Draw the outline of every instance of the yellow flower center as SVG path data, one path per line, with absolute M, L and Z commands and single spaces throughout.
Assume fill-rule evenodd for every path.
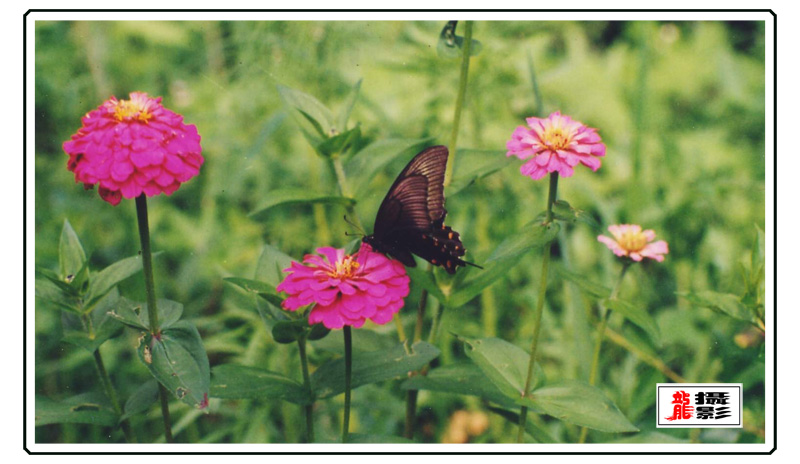
M 618 240 L 618 244 L 624 249 L 629 252 L 636 252 L 642 250 L 647 244 L 647 240 L 644 234 L 640 232 L 638 233 L 629 230 L 623 233 Z
M 561 128 L 556 128 L 550 127 L 545 130 L 543 134 L 543 141 L 551 150 L 562 150 L 568 147 L 572 138 L 569 133 L 565 133 Z
M 352 278 L 359 266 L 360 266 L 358 262 L 353 260 L 352 257 L 347 257 L 341 261 L 338 261 L 335 266 L 335 271 L 328 272 L 328 275 L 333 278 Z
M 132 119 L 146 122 L 153 117 L 152 116 L 144 105 L 147 101 L 119 100 L 114 109 L 114 117 L 119 121 L 128 120 Z

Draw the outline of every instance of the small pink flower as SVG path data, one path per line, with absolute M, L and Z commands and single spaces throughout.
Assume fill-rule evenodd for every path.
M 153 98 L 142 92 L 132 92 L 129 100 L 118 100 L 112 97 L 82 118 L 82 126 L 62 147 L 69 156 L 68 170 L 74 172 L 76 181 L 84 183 L 84 187 L 88 189 L 98 184 L 98 192 L 103 199 L 115 206 L 124 198 L 134 198 L 144 193 L 149 197 L 162 193 L 169 195 L 179 188 L 180 184 L 197 175 L 204 159 L 201 155 L 200 137 L 195 126 L 183 124 L 183 117 L 161 106 L 161 97 Z
M 664 254 L 668 253 L 668 246 L 666 242 L 662 240 L 655 242 L 651 242 L 655 239 L 656 233 L 652 230 L 642 230 L 641 226 L 629 224 L 623 224 L 619 225 L 612 225 L 607 228 L 614 237 L 613 239 L 602 235 L 598 236 L 598 241 L 603 243 L 619 257 L 628 257 L 634 261 L 642 261 L 643 258 L 651 258 L 661 263 L 664 259 Z
M 279 292 L 284 291 L 290 295 L 282 304 L 283 308 L 294 311 L 303 306 L 315 303 L 309 315 L 309 325 L 321 322 L 329 329 L 339 329 L 346 325 L 358 328 L 368 319 L 377 324 L 386 324 L 404 306 L 404 299 L 409 293 L 409 278 L 402 264 L 374 251 L 368 244 L 362 244 L 358 252 L 352 255 L 346 255 L 344 250 L 327 247 L 318 248 L 317 252 L 325 257 L 307 254 L 302 263 L 292 262 L 291 267 L 283 270 L 289 275 L 275 288 Z
M 557 171 L 563 177 L 572 177 L 576 164 L 581 163 L 595 171 L 602 165 L 599 158 L 605 155 L 606 149 L 595 129 L 587 126 L 555 111 L 548 118 L 526 118 L 529 127 L 519 126 L 513 133 L 511 139 L 507 142 L 508 156 L 516 156 L 522 160 L 530 159 L 520 167 L 521 173 L 535 180 L 540 179 L 548 173 Z

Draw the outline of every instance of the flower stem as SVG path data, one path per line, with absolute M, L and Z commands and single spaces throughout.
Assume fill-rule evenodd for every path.
M 454 113 L 454 117 L 449 146 L 449 161 L 446 167 L 444 182 L 444 186 L 448 186 L 452 178 L 453 169 L 455 162 L 456 150 L 461 116 L 466 93 L 467 84 L 472 43 L 472 21 L 465 21 L 464 30 L 464 39 L 462 53 L 458 91 Z
M 539 290 L 534 316 L 534 330 L 525 385 L 523 393 L 523 397 L 527 397 L 531 386 L 535 364 L 535 360 L 537 351 L 544 303 L 546 295 L 548 270 L 553 240 L 549 244 L 544 247 Z M 556 198 L 558 180 L 559 172 L 551 172 L 550 177 L 549 190 L 545 222 L 548 224 L 553 220 L 552 207 Z M 520 412 L 519 419 L 519 426 L 517 438 L 517 443 L 522 443 L 524 439 L 525 428 L 528 408 L 522 405 Z
M 596 343 L 591 365 L 589 379 L 589 385 L 594 385 L 596 380 L 597 373 L 601 348 L 606 333 L 607 323 L 612 310 L 602 305 L 603 312 L 598 330 Z M 614 299 L 617 295 L 622 281 L 631 263 L 628 261 L 624 261 L 620 275 L 608 299 Z M 579 443 L 585 443 L 588 433 L 588 428 L 582 426 Z
M 333 170 L 337 180 L 337 184 L 341 195 L 351 199 L 353 198 L 340 157 L 338 154 L 334 154 L 331 158 L 330 164 Z M 358 217 L 352 204 L 346 204 L 346 211 L 351 220 L 357 225 L 357 227 L 363 230 L 363 227 Z
M 154 284 L 152 261 L 152 254 L 150 244 L 149 229 L 146 196 L 143 194 L 136 198 L 136 203 L 138 227 L 141 245 L 143 271 L 145 279 L 145 284 L 150 331 L 153 336 L 160 335 L 160 330 Z M 165 430 L 165 438 L 167 443 L 175 443 L 172 436 L 170 416 L 168 405 L 167 389 L 159 382 L 159 394 L 162 414 Z
M 342 430 L 342 443 L 347 443 L 348 439 L 350 418 L 351 396 L 352 359 L 352 340 L 351 327 L 346 325 L 343 329 L 344 331 L 345 365 L 345 393 L 344 414 Z
M 123 412 L 119 402 L 118 397 L 105 368 L 99 349 L 94 351 L 93 355 L 98 373 L 104 388 L 105 392 L 118 416 L 122 416 Z M 131 430 L 129 421 L 126 419 L 120 423 L 125 438 L 128 443 L 135 443 L 135 438 L 134 438 Z
M 301 362 L 304 385 L 304 388 L 311 394 L 310 375 L 309 377 L 308 363 L 306 351 L 306 338 L 300 338 L 297 340 Z M 306 405 L 305 404 L 306 427 L 306 439 L 308 443 L 314 443 L 313 414 L 313 402 Z

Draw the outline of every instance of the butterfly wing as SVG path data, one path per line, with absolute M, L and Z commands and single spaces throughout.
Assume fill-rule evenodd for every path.
M 450 273 L 454 273 L 457 267 L 467 264 L 459 258 L 464 255 L 464 248 L 457 233 L 443 223 L 447 212 L 444 207 L 444 177 L 449 150 L 443 146 L 435 146 L 424 150 L 413 158 L 396 179 L 379 208 L 374 227 L 374 233 L 365 240 L 377 250 L 389 254 L 407 266 L 415 266 L 412 253 L 424 258 L 433 264 L 442 266 Z

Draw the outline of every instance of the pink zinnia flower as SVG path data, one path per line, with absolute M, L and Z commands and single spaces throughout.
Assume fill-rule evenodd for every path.
M 522 160 L 531 159 L 520 167 L 522 174 L 535 180 L 540 179 L 548 173 L 557 171 L 563 177 L 571 177 L 575 166 L 580 162 L 595 171 L 602 165 L 599 158 L 605 155 L 606 149 L 595 129 L 587 126 L 555 111 L 548 118 L 526 118 L 529 127 L 519 126 L 513 133 L 511 139 L 507 142 L 508 156 L 514 155 Z
M 623 257 L 628 257 L 634 261 L 642 261 L 643 258 L 651 258 L 661 263 L 664 259 L 664 254 L 668 253 L 668 246 L 666 242 L 662 240 L 655 242 L 651 242 L 655 239 L 656 233 L 652 230 L 642 230 L 641 226 L 630 224 L 622 224 L 620 225 L 612 225 L 607 228 L 614 237 L 613 239 L 602 235 L 598 236 L 598 241 L 602 242 L 618 256 Z
M 374 251 L 368 244 L 362 244 L 358 252 L 352 255 L 346 255 L 344 249 L 325 247 L 316 250 L 326 258 L 309 254 L 304 257 L 303 264 L 292 262 L 291 267 L 284 270 L 290 274 L 275 288 L 279 292 L 284 291 L 290 295 L 282 304 L 283 308 L 294 311 L 303 306 L 315 303 L 309 315 L 309 325 L 321 322 L 329 329 L 339 329 L 346 325 L 358 328 L 368 319 L 377 324 L 386 324 L 404 306 L 404 299 L 409 293 L 409 278 L 402 264 Z
M 83 117 L 81 127 L 62 147 L 69 156 L 68 169 L 74 173 L 76 182 L 82 182 L 87 190 L 98 184 L 100 197 L 115 206 L 123 198 L 134 198 L 144 193 L 149 197 L 162 193 L 169 195 L 179 188 L 180 184 L 197 175 L 204 159 L 201 155 L 200 137 L 195 126 L 183 124 L 183 117 L 161 106 L 161 97 L 153 98 L 142 92 L 132 92 L 129 100 L 117 100 L 114 96 Z

